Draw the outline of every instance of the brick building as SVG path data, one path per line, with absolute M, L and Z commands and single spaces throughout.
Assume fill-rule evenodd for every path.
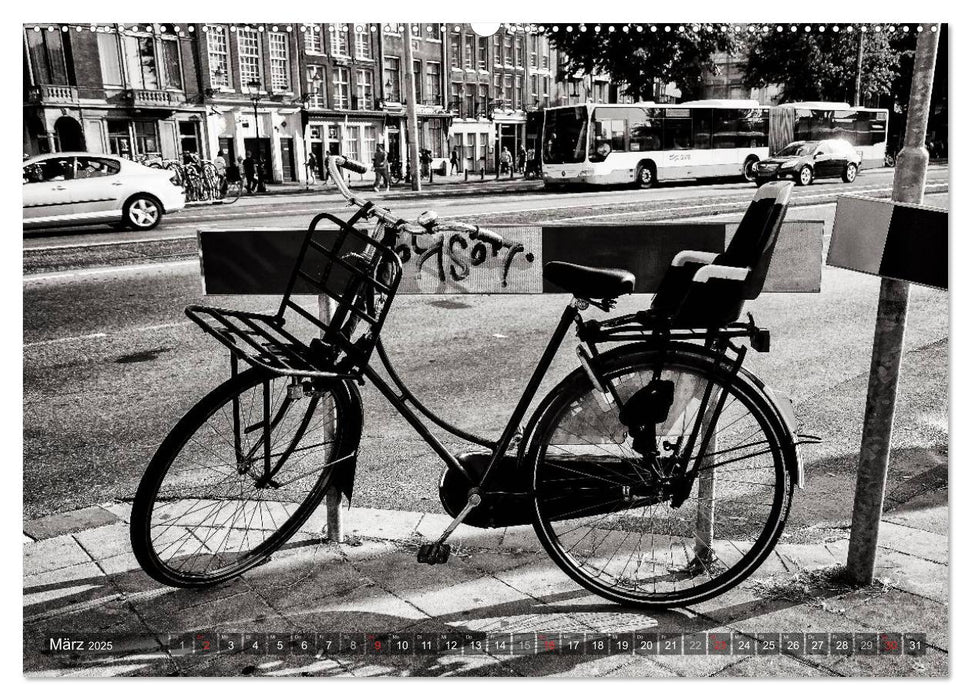
M 29 154 L 73 150 L 112 153 L 128 157 L 151 156 L 174 158 L 187 151 L 207 154 L 202 131 L 206 117 L 198 77 L 197 54 L 190 34 L 181 27 L 154 24 L 131 27 L 120 33 L 116 25 L 84 26 L 24 26 L 24 152 Z

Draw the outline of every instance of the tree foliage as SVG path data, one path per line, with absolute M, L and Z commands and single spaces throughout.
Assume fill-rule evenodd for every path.
M 888 32 L 832 32 L 802 31 L 801 26 L 798 31 L 773 31 L 757 34 L 749 42 L 744 71 L 746 84 L 750 87 L 761 87 L 773 84 L 781 86 L 780 101 L 838 101 L 853 102 L 859 45 L 862 36 L 864 53 L 861 87 L 861 103 L 874 104 L 883 96 L 889 94 L 898 75 L 902 54 L 901 47 L 893 42 Z
M 735 52 L 740 44 L 734 34 L 722 31 L 718 26 L 694 25 L 672 26 L 669 32 L 660 25 L 654 33 L 646 26 L 640 31 L 634 26 L 625 31 L 619 25 L 611 32 L 607 26 L 574 24 L 571 31 L 565 31 L 568 25 L 561 23 L 546 30 L 552 46 L 566 56 L 566 67 L 557 78 L 562 79 L 578 74 L 603 73 L 609 74 L 615 83 L 624 85 L 625 93 L 637 99 L 649 99 L 653 95 L 654 81 L 673 83 L 681 90 L 683 99 L 690 99 L 696 95 L 700 87 L 702 75 L 707 71 L 717 74 L 718 68 L 711 59 L 716 52 Z

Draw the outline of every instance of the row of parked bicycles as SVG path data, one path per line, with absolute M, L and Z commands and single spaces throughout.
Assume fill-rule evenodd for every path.
M 215 162 L 194 157 L 185 162 L 170 159 L 148 158 L 142 160 L 142 164 L 156 168 L 171 170 L 177 175 L 180 185 L 185 189 L 186 202 L 215 202 L 234 203 L 243 194 L 244 182 L 238 167 L 232 164 L 218 167 Z

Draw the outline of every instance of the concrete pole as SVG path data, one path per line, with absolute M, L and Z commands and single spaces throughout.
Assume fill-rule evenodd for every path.
M 855 583 L 868 586 L 873 580 L 880 522 L 882 514 L 898 379 L 906 321 L 909 283 L 885 278 L 881 281 L 855 498 L 847 564 L 848 577 Z M 938 25 L 925 25 L 918 37 L 904 143 L 896 162 L 892 199 L 900 202 L 922 204 L 926 172 L 929 156 L 924 144 L 926 135 L 938 43 Z
M 862 31 L 858 31 L 858 51 L 857 56 L 853 106 L 861 106 L 862 77 L 864 52 L 864 43 L 865 33 Z
M 412 41 L 412 29 L 411 24 L 406 22 L 404 26 L 404 50 L 406 102 L 406 131 L 409 144 L 409 158 L 411 162 L 411 190 L 416 191 L 421 191 L 417 116 L 416 93 L 415 80 L 421 77 L 414 74 L 414 63 Z

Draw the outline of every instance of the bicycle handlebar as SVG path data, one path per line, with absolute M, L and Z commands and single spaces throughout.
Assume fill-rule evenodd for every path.
M 407 222 L 393 215 L 391 211 L 371 203 L 372 207 L 366 216 L 378 218 L 386 224 L 406 233 L 418 235 L 441 233 L 448 231 L 468 233 L 471 239 L 477 238 L 499 247 L 507 245 L 514 247 L 516 243 L 505 241 L 501 235 L 476 225 L 453 221 L 439 223 L 434 220 L 427 225 Z M 362 207 L 370 203 L 369 202 L 353 195 L 339 170 L 343 168 L 361 174 L 367 173 L 367 167 L 362 163 L 337 155 L 330 155 L 325 158 L 329 173 L 343 197 L 351 204 L 358 207 Z

